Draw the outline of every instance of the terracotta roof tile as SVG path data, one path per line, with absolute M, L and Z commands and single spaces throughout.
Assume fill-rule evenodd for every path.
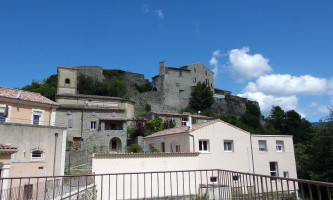
M 45 97 L 38 93 L 30 92 L 17 89 L 10 88 L 0 87 L 0 97 L 8 98 L 12 99 L 16 99 L 26 101 L 40 103 L 45 104 L 56 105 L 60 105 L 55 102 Z
M 149 138 L 161 136 L 176 134 L 184 133 L 188 133 L 189 131 L 187 126 L 184 126 L 175 128 L 167 129 L 163 130 L 159 132 L 157 132 L 155 133 L 145 137 L 145 138 Z M 194 131 L 209 125 L 213 124 L 217 122 L 223 122 L 219 119 L 215 119 L 217 120 L 208 121 L 208 122 L 193 124 L 192 126 L 192 130 L 190 131 Z
M 125 118 L 114 118 L 110 117 L 112 118 L 100 118 L 101 121 L 127 121 L 127 119 Z
M 19 148 L 9 145 L 0 144 L 0 150 L 15 150 Z

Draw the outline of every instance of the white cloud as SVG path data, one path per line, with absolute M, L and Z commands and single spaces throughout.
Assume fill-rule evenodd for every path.
M 157 10 L 155 11 L 159 18 L 160 19 L 164 19 L 165 16 L 164 15 L 162 10 Z
M 333 98 L 332 98 L 330 104 L 331 102 L 332 107 L 333 105 Z
M 246 92 L 242 94 L 237 95 L 239 96 L 247 98 L 258 102 L 262 113 L 263 115 L 268 116 L 270 113 L 272 106 L 279 106 L 284 110 L 286 111 L 291 110 L 298 110 L 299 114 L 303 117 L 305 117 L 305 114 L 301 112 L 297 109 L 298 107 L 298 98 L 295 96 L 282 97 L 278 97 L 271 95 L 267 95 L 261 92 Z
M 211 61 L 210 59 L 209 63 L 212 67 L 213 65 L 213 67 L 212 71 L 214 72 L 214 77 L 216 77 L 219 71 L 218 66 L 218 61 L 215 57 L 211 57 Z
M 244 47 L 241 49 L 234 49 L 229 52 L 229 58 L 231 74 L 233 79 L 237 82 L 243 82 L 251 79 L 256 78 L 264 74 L 272 72 L 272 67 L 268 64 L 269 60 L 270 59 L 264 58 L 261 54 L 257 54 L 251 55 L 249 53 L 250 49 L 248 47 Z
M 244 91 L 257 92 L 261 92 L 265 94 L 272 95 L 280 96 L 303 95 L 317 95 L 324 94 L 327 90 L 328 86 L 327 85 L 327 80 L 322 78 L 317 78 L 309 75 L 299 76 L 292 76 L 288 74 L 273 74 L 269 75 L 265 75 L 260 77 L 254 82 L 249 82 L 247 86 L 245 87 Z
M 142 11 L 145 13 L 148 13 L 149 11 L 148 5 L 146 4 L 142 7 Z
M 329 95 L 333 95 L 333 78 L 329 79 L 331 80 L 328 80 L 327 87 L 328 93 Z
M 320 106 L 319 105 L 317 109 L 318 113 L 327 115 L 328 113 L 329 115 L 329 111 L 327 106 L 321 105 Z
M 213 57 L 221 57 L 222 55 L 220 51 L 221 50 L 215 50 L 213 53 Z

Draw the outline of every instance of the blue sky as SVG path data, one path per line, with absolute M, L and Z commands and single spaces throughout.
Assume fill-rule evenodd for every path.
M 230 90 L 234 94 L 257 100 L 260 104 L 262 112 L 267 115 L 272 105 L 279 105 L 286 110 L 294 109 L 311 121 L 317 121 L 328 113 L 327 106 L 333 107 L 333 80 L 331 63 L 333 40 L 333 1 L 327 1 L 192 1 L 88 1 L 82 0 L 78 1 L 14 1 L 0 0 L 0 61 L 1 73 L 0 86 L 20 88 L 34 80 L 41 81 L 48 76 L 56 73 L 57 66 L 96 65 L 111 69 L 120 69 L 144 74 L 149 79 L 158 74 L 158 63 L 165 60 L 168 66 L 178 67 L 188 64 L 200 62 L 215 71 L 215 86 L 222 89 Z

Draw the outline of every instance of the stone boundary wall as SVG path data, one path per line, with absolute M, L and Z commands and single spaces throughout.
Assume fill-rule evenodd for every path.
M 76 67 L 79 69 L 79 75 L 83 74 L 89 77 L 96 79 L 101 82 L 102 81 L 104 80 L 103 69 L 103 67 L 97 66 L 80 66 Z

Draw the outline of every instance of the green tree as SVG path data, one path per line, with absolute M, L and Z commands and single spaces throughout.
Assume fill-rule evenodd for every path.
M 248 101 L 247 103 L 246 101 L 246 109 L 245 114 L 241 117 L 241 121 L 248 126 L 254 129 L 260 128 L 261 126 L 260 121 L 261 115 L 260 108 L 252 102 Z
M 125 97 L 127 93 L 127 88 L 125 83 L 124 80 L 117 79 L 111 82 L 113 83 L 110 84 L 109 91 L 109 96 L 125 98 Z
M 270 113 L 269 117 L 267 118 L 267 122 L 269 126 L 279 131 L 279 132 L 283 132 L 283 131 L 285 124 L 285 114 L 284 110 L 280 109 L 282 108 L 278 106 L 273 106 Z
M 154 132 L 158 132 L 163 130 L 163 120 L 159 117 L 156 118 L 151 120 L 146 121 L 148 122 L 147 123 L 148 128 Z
M 51 76 L 47 78 L 41 83 L 40 83 L 36 81 L 32 81 L 32 83 L 23 87 L 22 90 L 38 93 L 54 101 L 55 99 L 55 95 L 57 91 L 57 82 L 58 76 L 56 75 L 51 75 Z
M 195 110 L 196 111 L 202 111 L 211 107 L 212 104 L 214 103 L 213 92 L 209 86 L 208 86 L 204 83 L 199 82 L 192 90 L 190 99 L 189 100 L 189 106 L 190 108 Z

